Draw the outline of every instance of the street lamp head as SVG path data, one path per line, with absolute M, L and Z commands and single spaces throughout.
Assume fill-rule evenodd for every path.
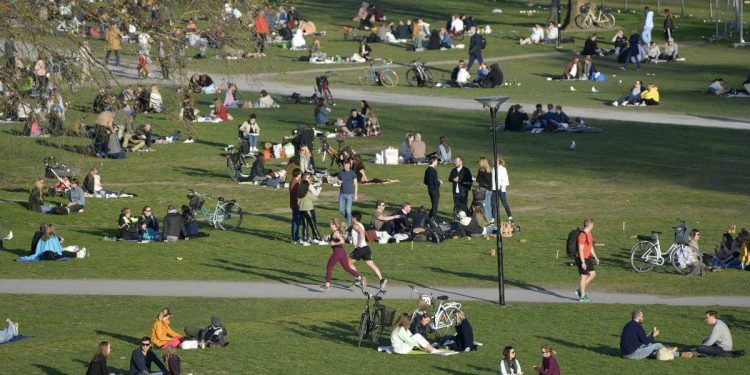
M 486 96 L 473 99 L 481 103 L 485 107 L 492 109 L 498 109 L 500 105 L 501 105 L 505 102 L 511 98 L 508 96 Z

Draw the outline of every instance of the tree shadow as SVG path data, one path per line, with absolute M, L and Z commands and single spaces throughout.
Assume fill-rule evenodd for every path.
M 36 141 L 37 145 L 43 146 L 56 149 L 61 150 L 68 152 L 90 156 L 92 155 L 93 149 L 91 145 L 73 145 L 58 143 L 49 142 L 49 139 L 37 139 Z
M 15 188 L 5 187 L 7 188 L 3 188 L 2 191 L 13 193 L 28 193 L 29 191 L 29 189 L 25 188 Z
M 47 375 L 67 375 L 66 373 L 51 367 L 45 365 L 39 364 L 33 364 L 33 366 L 39 369 L 43 373 Z
M 14 249 L 4 248 L 6 249 L 1 249 L 15 255 L 19 257 L 29 255 L 30 250 L 20 249 Z
M 209 141 L 201 139 L 194 139 L 195 143 L 206 145 L 208 146 L 219 147 L 223 148 L 227 146 L 227 144 L 216 142 Z
M 242 227 L 235 230 L 235 232 L 243 233 L 262 238 L 273 241 L 283 241 L 288 240 L 288 236 L 280 233 L 267 230 L 263 230 L 254 228 L 246 228 Z M 289 222 L 288 218 L 285 222 Z
M 177 170 L 189 176 L 198 177 L 207 177 L 220 178 L 224 178 L 228 179 L 229 175 L 225 173 L 221 173 L 205 169 L 189 167 L 181 166 L 176 168 Z
M 309 325 L 305 325 L 297 323 L 283 323 L 287 329 L 303 337 L 308 338 L 313 337 L 325 341 L 330 341 L 354 347 L 358 346 L 357 327 L 358 322 L 349 324 L 339 321 L 325 321 L 318 324 Z M 368 337 L 363 339 L 362 345 L 373 342 Z
M 473 375 L 477 373 L 475 372 L 469 372 L 459 371 L 455 369 L 451 368 L 441 367 L 442 366 L 433 365 L 432 367 L 436 370 L 451 374 L 462 375 Z
M 262 217 L 286 224 L 291 224 L 291 215 L 289 216 L 285 216 L 274 214 L 269 214 L 265 213 L 267 214 L 255 214 L 252 216 L 257 216 Z
M 95 236 L 118 236 L 119 234 L 117 230 L 112 228 L 76 228 L 71 230 L 80 233 L 87 234 Z
M 109 332 L 101 330 L 95 330 L 94 332 L 98 335 L 108 336 L 112 338 L 123 342 L 135 346 L 139 345 L 141 339 L 136 337 L 130 336 L 125 335 L 117 333 Z
M 476 370 L 477 371 L 493 373 L 493 374 L 497 373 L 497 369 L 493 369 L 488 367 L 482 367 L 471 364 L 469 364 L 468 367 L 470 367 Z
M 590 346 L 583 345 L 578 343 L 562 339 L 545 336 L 535 336 L 541 339 L 551 342 L 555 343 L 560 346 L 570 347 L 585 350 L 606 356 L 613 357 L 620 357 L 621 355 L 619 348 L 604 345 Z
M 475 296 L 471 296 L 466 294 L 458 293 L 454 291 L 437 288 L 432 287 L 425 284 L 405 279 L 392 278 L 392 280 L 400 281 L 424 289 L 429 289 L 436 292 L 448 294 L 457 295 L 469 299 L 477 301 L 481 301 L 491 303 L 496 303 L 496 301 L 479 298 Z
M 320 282 L 320 278 L 306 273 L 279 269 L 259 267 L 251 265 L 234 262 L 224 259 L 212 259 L 219 264 L 212 264 L 204 263 L 201 265 L 216 268 L 258 276 L 268 280 L 288 285 L 296 286 L 311 292 L 322 293 L 321 289 L 315 288 L 310 288 L 307 284 L 316 284 Z

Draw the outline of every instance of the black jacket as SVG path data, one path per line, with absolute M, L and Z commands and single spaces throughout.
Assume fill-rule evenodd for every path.
M 482 50 L 482 37 L 478 32 L 471 36 L 470 42 L 469 53 L 472 54 L 480 54 L 481 56 Z
M 87 370 L 86 375 L 108 375 L 109 373 L 107 366 L 107 357 L 100 357 L 90 361 Z
M 163 373 L 167 373 L 167 369 L 164 365 L 154 353 L 151 349 L 144 355 L 140 348 L 136 348 L 133 352 L 131 356 L 129 375 L 136 375 L 140 374 L 144 370 L 149 373 L 151 372 L 151 364 L 154 363 Z
M 466 193 L 471 187 L 473 182 L 472 175 L 471 171 L 464 165 L 459 172 L 457 168 L 453 168 L 450 172 L 449 179 L 452 183 L 452 187 L 451 192 L 455 194 L 457 186 L 460 193 Z M 458 182 L 452 181 L 458 176 Z
M 473 329 L 468 320 L 469 319 L 464 319 L 456 328 L 456 334 L 454 338 L 454 343 L 451 347 L 452 350 L 459 351 L 464 351 L 467 347 L 471 350 L 476 350 L 476 347 L 474 343 Z
M 596 41 L 591 39 L 592 38 L 588 38 L 585 42 L 584 47 L 581 53 L 581 55 L 597 55 L 598 53 L 596 50 L 598 49 L 598 45 Z
M 165 240 L 167 236 L 182 237 L 187 237 L 187 232 L 185 226 L 183 217 L 180 213 L 176 212 L 172 212 L 167 214 L 164 218 L 163 223 L 163 232 Z
M 482 81 L 482 88 L 494 88 L 498 86 L 502 85 L 504 79 L 504 75 L 498 64 L 496 63 L 491 65 L 490 70 L 486 79 Z
M 441 41 L 440 37 L 437 32 L 433 32 L 430 36 L 429 38 L 428 45 L 428 50 L 439 50 L 441 47 Z
M 423 180 L 424 184 L 428 187 L 429 190 L 438 190 L 440 187 L 440 182 L 436 168 L 430 166 L 430 167 L 426 168 Z
M 479 170 L 476 175 L 476 182 L 478 183 L 479 187 L 481 187 L 487 190 L 491 190 L 492 188 L 492 175 L 490 172 L 486 172 L 481 170 Z
M 94 194 L 95 192 L 94 182 L 94 178 L 91 174 L 87 174 L 84 180 L 82 188 L 83 186 L 84 191 L 90 194 Z

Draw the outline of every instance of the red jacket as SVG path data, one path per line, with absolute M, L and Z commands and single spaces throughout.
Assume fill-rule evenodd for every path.
M 258 16 L 255 20 L 255 24 L 256 32 L 260 34 L 268 34 L 270 31 L 267 22 L 266 18 L 263 16 Z

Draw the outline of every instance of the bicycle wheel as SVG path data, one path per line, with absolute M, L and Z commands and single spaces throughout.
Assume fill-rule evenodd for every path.
M 613 28 L 615 24 L 615 18 L 613 14 L 608 12 L 604 12 L 600 14 L 599 21 L 599 27 L 606 28 Z
M 361 345 L 362 340 L 367 334 L 368 330 L 369 318 L 369 314 L 365 311 L 361 316 L 359 325 L 358 342 L 358 347 L 362 346 Z
M 459 310 L 455 307 L 449 307 L 444 309 L 442 313 L 438 316 L 437 316 L 435 325 L 436 337 L 441 338 L 451 336 L 455 334 L 455 327 L 454 325 L 453 314 Z
M 369 69 L 365 69 L 360 73 L 359 77 L 359 81 L 361 85 L 371 85 L 375 82 L 374 81 L 371 70 Z
M 425 67 L 426 68 L 423 68 L 425 76 L 425 81 L 424 86 L 430 88 L 432 88 L 434 85 L 433 77 L 430 70 L 429 69 Z
M 419 87 L 419 74 L 414 67 L 406 72 L 406 76 L 407 84 L 412 87 Z
M 232 231 L 238 229 L 242 221 L 244 213 L 239 205 L 235 203 L 230 202 L 221 205 L 218 210 L 217 216 L 216 220 L 219 227 L 223 230 L 228 231 Z
M 231 157 L 227 159 L 227 165 L 228 173 L 232 180 L 237 181 L 238 179 L 238 173 L 236 168 L 236 164 L 234 162 Z
M 390 87 L 394 87 L 398 82 L 398 75 L 393 71 L 389 69 L 386 69 L 381 72 L 380 76 L 380 80 L 383 86 Z
M 691 259 L 695 262 L 702 262 L 702 253 L 690 245 L 680 245 L 670 253 L 670 261 L 675 269 L 679 274 L 684 275 L 690 271 L 691 267 L 688 266 L 693 263 L 687 263 L 686 260 Z M 697 255 L 697 260 L 693 259 L 693 254 Z
M 330 90 L 331 89 L 326 88 L 324 94 L 326 102 L 326 104 L 331 106 L 335 106 L 335 104 L 333 96 Z
M 576 26 L 580 29 L 585 30 L 589 28 L 591 24 L 590 17 L 589 19 L 588 14 L 580 14 L 575 17 L 575 22 Z
M 644 273 L 652 271 L 655 266 L 653 259 L 656 255 L 656 249 L 653 243 L 645 241 L 638 242 L 633 248 L 632 247 L 630 260 L 632 268 L 637 272 Z
M 383 328 L 383 323 L 384 307 L 376 309 L 373 315 L 371 325 L 372 335 L 372 339 L 375 344 L 379 344 L 379 340 L 382 334 Z

